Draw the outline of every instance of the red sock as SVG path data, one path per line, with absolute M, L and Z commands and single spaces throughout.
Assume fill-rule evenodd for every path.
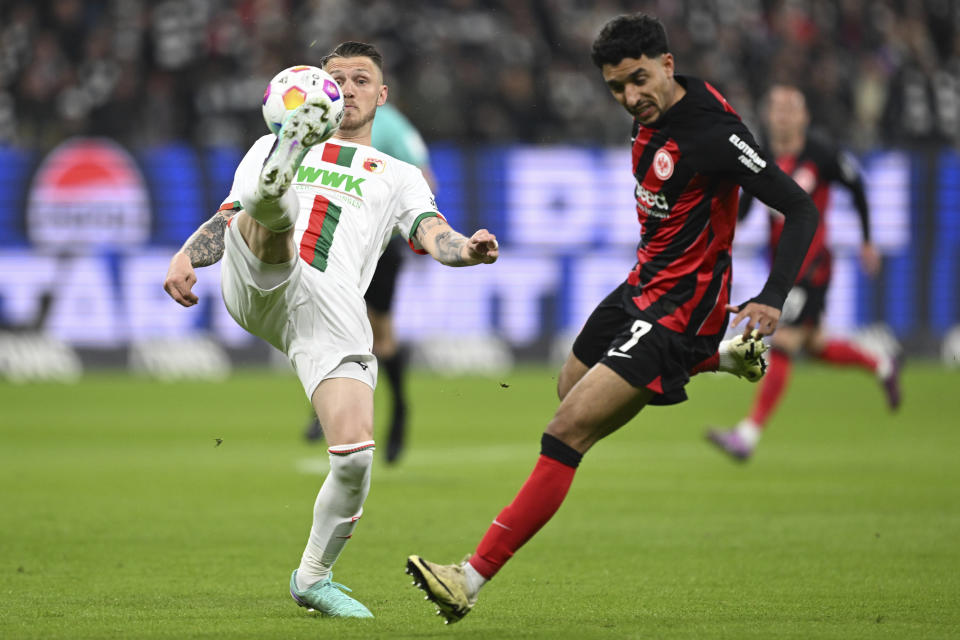
M 703 372 L 715 372 L 719 370 L 719 352 L 714 354 L 695 366 L 690 371 L 690 376 Z
M 469 562 L 481 575 L 488 579 L 492 578 L 523 544 L 548 522 L 561 505 L 572 482 L 576 468 L 545 455 L 541 454 L 533 471 L 511 504 L 502 510 L 486 533 Z
M 832 339 L 827 341 L 824 347 L 816 356 L 823 360 L 834 364 L 847 365 L 852 365 L 872 371 L 876 371 L 878 364 L 877 360 L 869 354 L 850 342 L 839 339 Z
M 750 419 L 761 428 L 764 428 L 769 417 L 778 404 L 789 378 L 791 366 L 790 356 L 782 349 L 772 348 L 769 353 L 768 369 L 760 384 L 760 388 L 750 415 Z

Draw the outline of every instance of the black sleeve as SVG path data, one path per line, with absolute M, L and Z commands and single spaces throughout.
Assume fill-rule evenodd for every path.
M 869 209 L 865 193 L 864 181 L 858 163 L 852 155 L 844 151 L 836 151 L 832 157 L 832 176 L 833 180 L 843 185 L 851 194 L 855 208 L 860 220 L 863 240 L 865 244 L 870 242 L 870 222 Z
M 761 292 L 751 300 L 780 309 L 799 272 L 818 225 L 819 213 L 810 196 L 774 163 L 770 162 L 764 170 L 740 181 L 745 191 L 751 193 L 771 208 L 782 213 L 786 217 L 769 276 Z
M 713 128 L 702 149 L 700 168 L 706 173 L 717 173 L 740 184 L 746 193 L 756 197 L 768 206 L 784 214 L 785 222 L 768 280 L 761 291 L 752 301 L 780 309 L 799 272 L 817 227 L 819 214 L 808 194 L 802 189 L 772 161 L 764 156 L 749 130 L 738 120 L 728 120 Z
M 753 195 L 746 191 L 741 191 L 738 209 L 738 221 L 742 221 L 747 217 L 753 202 Z

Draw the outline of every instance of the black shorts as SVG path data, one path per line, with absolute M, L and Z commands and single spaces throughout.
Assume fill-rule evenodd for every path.
M 799 282 L 789 292 L 782 309 L 780 322 L 783 326 L 798 327 L 813 327 L 819 325 L 825 308 L 826 296 L 829 282 L 822 285 L 814 285 L 809 283 Z
M 689 336 L 672 331 L 652 320 L 644 318 L 642 312 L 623 309 L 623 284 L 606 297 L 591 314 L 575 341 L 572 350 L 574 355 L 589 368 L 601 361 L 634 387 L 647 388 L 656 394 L 649 404 L 656 405 L 677 404 L 688 399 L 684 387 L 689 382 L 691 369 L 716 353 L 724 332 L 710 336 Z
M 390 312 L 395 291 L 397 277 L 404 258 L 404 252 L 409 245 L 399 236 L 395 236 L 388 244 L 385 251 L 380 258 L 376 267 L 373 277 L 364 297 L 368 308 L 376 312 L 386 314 Z

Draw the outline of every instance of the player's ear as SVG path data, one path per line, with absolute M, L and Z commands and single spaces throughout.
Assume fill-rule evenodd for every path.
M 668 52 L 661 55 L 661 63 L 663 67 L 668 78 L 673 78 L 675 69 L 675 62 L 673 57 L 671 53 Z
M 382 85 L 380 91 L 377 102 L 377 106 L 381 106 L 385 104 L 387 100 L 388 92 L 387 85 Z

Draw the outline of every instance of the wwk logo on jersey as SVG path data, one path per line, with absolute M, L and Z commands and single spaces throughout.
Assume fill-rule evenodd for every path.
M 653 159 L 653 169 L 656 176 L 661 180 L 665 181 L 671 177 L 674 171 L 674 160 L 670 153 L 664 149 L 660 149 L 656 153 Z
M 653 192 L 644 187 L 638 180 L 635 192 L 638 208 L 642 210 L 646 215 L 658 218 L 666 218 L 669 214 L 670 205 L 666 198 L 663 194 Z
M 334 171 L 301 165 L 298 169 L 297 182 L 304 183 L 314 183 L 319 179 L 321 185 L 338 190 L 342 188 L 345 193 L 355 192 L 358 197 L 363 197 L 361 186 L 366 178 L 357 178 L 347 174 L 344 174 Z

